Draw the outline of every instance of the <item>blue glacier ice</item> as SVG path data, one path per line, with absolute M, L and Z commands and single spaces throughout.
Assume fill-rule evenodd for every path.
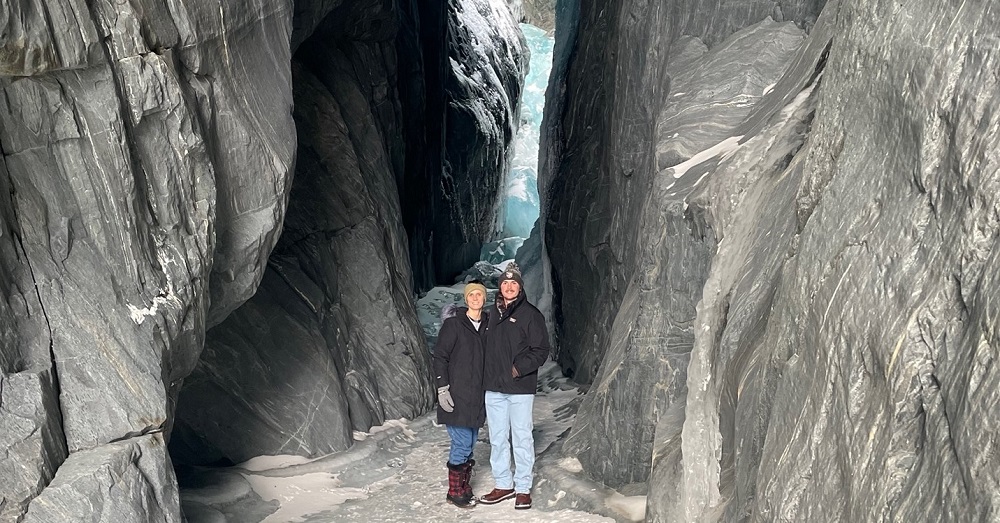
M 519 128 L 515 139 L 514 154 L 506 182 L 505 193 L 503 238 L 527 238 L 539 214 L 539 196 L 537 190 L 537 177 L 540 130 L 545 102 L 544 97 L 551 67 L 554 39 L 546 36 L 545 31 L 529 24 L 520 24 L 531 54 L 529 70 L 522 93 Z M 506 254 L 513 259 L 513 252 Z

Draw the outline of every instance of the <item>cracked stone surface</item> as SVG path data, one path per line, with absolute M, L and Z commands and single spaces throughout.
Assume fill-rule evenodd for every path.
M 72 454 L 60 468 L 52 482 L 41 495 L 34 499 L 22 521 L 26 523 L 45 523 L 57 521 L 92 521 L 132 523 L 179 523 L 184 521 L 181 515 L 179 493 L 173 469 L 161 434 L 153 434 L 120 442 L 112 443 Z

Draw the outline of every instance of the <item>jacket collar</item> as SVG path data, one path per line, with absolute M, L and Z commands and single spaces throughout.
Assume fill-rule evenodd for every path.
M 499 293 L 497 294 L 496 305 L 500 320 L 508 317 L 527 299 L 523 287 L 516 298 L 505 308 L 502 307 L 503 301 L 503 296 Z

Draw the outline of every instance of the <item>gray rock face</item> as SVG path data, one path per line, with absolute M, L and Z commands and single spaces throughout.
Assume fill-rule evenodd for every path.
M 695 307 L 704 285 L 715 243 L 714 232 L 703 217 L 685 213 L 685 197 L 698 187 L 705 167 L 689 168 L 683 163 L 701 151 L 724 142 L 777 80 L 803 40 L 804 34 L 791 23 L 777 23 L 769 20 L 740 31 L 710 51 L 693 36 L 675 46 L 676 51 L 667 69 L 672 73 L 674 91 L 662 110 L 657 126 L 657 165 L 676 165 L 657 174 L 643 210 L 638 241 L 638 269 L 629 285 L 611 331 L 611 343 L 592 387 L 581 408 L 580 419 L 565 447 L 576 455 L 607 484 L 617 486 L 647 481 L 655 429 L 661 415 L 684 403 L 689 353 L 694 341 Z M 611 422 L 627 428 L 610 434 L 591 424 L 604 416 L 610 416 Z
M 509 164 L 508 154 L 517 124 L 518 102 L 527 66 L 526 50 L 519 31 L 503 0 L 455 0 L 432 2 L 399 0 L 402 24 L 396 46 L 401 83 L 400 101 L 405 113 L 420 113 L 419 117 L 404 120 L 405 140 L 409 146 L 404 160 L 407 175 L 396 182 L 401 189 L 401 203 L 416 291 L 423 292 L 440 283 L 449 283 L 478 260 L 481 245 L 494 239 L 497 233 L 502 183 Z
M 221 318 L 254 291 L 282 221 L 293 159 L 290 65 L 291 4 L 228 2 L 210 8 L 196 4 L 15 1 L 5 13 L 0 70 L 4 97 L 0 109 L 0 141 L 4 154 L 0 176 L 0 295 L 0 378 L 4 408 L 0 410 L 4 470 L 18 471 L 0 475 L 4 519 L 17 517 L 67 455 L 168 427 L 177 389 L 198 359 L 206 324 Z
M 442 190 L 435 194 L 435 229 L 432 237 L 444 240 L 432 242 L 437 282 L 448 282 L 478 260 L 482 244 L 493 239 L 502 223 L 500 193 L 510 162 L 511 146 L 518 123 L 520 92 L 527 69 L 526 47 L 519 29 L 503 0 L 449 0 L 447 74 L 444 86 L 446 98 L 444 170 L 440 183 Z
M 557 0 L 507 0 L 510 9 L 516 21 L 531 24 L 544 30 L 551 36 L 555 30 L 556 12 Z
M 449 112 L 455 146 L 437 155 L 425 154 L 426 112 L 421 50 L 427 35 L 414 25 L 426 8 L 413 1 L 339 1 L 105 2 L 15 0 L 6 4 L 0 39 L 0 147 L 0 343 L 0 444 L 4 457 L 0 486 L 2 518 L 19 518 L 39 490 L 48 507 L 70 502 L 70 490 L 44 487 L 70 465 L 77 478 L 107 469 L 110 441 L 134 442 L 149 432 L 170 433 L 177 393 L 197 362 L 209 327 L 215 326 L 205 367 L 191 379 L 192 389 L 218 387 L 222 368 L 232 368 L 226 358 L 245 357 L 284 371 L 265 376 L 240 369 L 239 379 L 300 377 L 315 397 L 304 398 L 275 385 L 269 392 L 326 419 L 285 446 L 277 444 L 275 425 L 308 426 L 296 411 L 254 410 L 261 441 L 245 453 L 267 448 L 310 454 L 346 447 L 351 427 L 364 428 L 390 417 L 413 417 L 431 406 L 427 358 L 415 320 L 403 217 L 395 195 L 418 186 L 440 192 L 407 200 L 407 207 L 455 211 L 468 225 L 449 214 L 419 237 L 416 248 L 432 243 L 441 260 L 465 267 L 451 255 L 489 236 L 486 216 L 495 205 L 523 71 L 520 43 L 509 15 L 497 30 L 492 2 L 464 1 L 452 52 L 440 41 L 438 90 L 443 92 L 448 55 L 459 58 Z M 292 54 L 318 32 L 338 51 L 325 62 L 299 66 L 303 83 L 320 92 L 297 121 L 313 130 L 300 154 L 302 191 L 291 197 L 291 175 L 298 145 L 292 114 Z M 287 359 L 244 352 L 280 332 L 300 342 Z M 237 335 L 261 325 L 254 315 L 274 316 L 278 307 L 299 310 L 251 341 Z M 177 437 L 179 447 L 209 442 L 187 418 Z M 289 199 L 301 207 L 287 223 L 289 232 L 274 262 L 267 262 L 281 232 Z M 86 494 L 96 510 L 117 518 L 119 500 Z M 199 452 L 239 460 L 239 451 L 213 443 Z M 229 322 L 223 320 L 254 294 L 263 278 L 265 292 Z M 149 484 L 172 490 L 168 467 Z M 435 123 L 442 151 L 448 149 L 445 127 Z M 445 188 L 439 171 L 446 158 L 449 172 Z M 340 77 L 313 69 L 331 65 Z M 177 510 L 163 508 L 164 519 L 176 518 Z
M 52 371 L 48 369 L 41 372 L 21 372 L 0 377 L 0 448 L 5 449 L 5 457 L 0 463 L 0 477 L 4 478 L 0 485 L 0 521 L 15 521 L 26 511 L 28 504 L 52 479 L 67 454 L 62 430 L 56 391 L 53 387 Z
M 621 2 L 611 6 L 598 2 L 564 2 L 559 13 L 571 41 L 557 33 L 551 93 L 557 97 L 564 88 L 566 100 L 547 107 L 542 139 L 545 148 L 539 182 L 547 218 L 546 242 L 554 269 L 553 282 L 557 297 L 556 316 L 559 320 L 560 364 L 580 382 L 592 381 L 609 342 L 611 322 L 592 319 L 612 317 L 621 304 L 630 278 L 637 268 L 636 245 L 643 202 L 652 185 L 658 120 L 669 91 L 670 73 L 666 67 L 681 36 L 695 36 L 711 47 L 737 31 L 761 21 L 774 13 L 778 2 L 762 0 L 747 2 L 721 2 L 707 6 L 700 2 L 674 2 L 668 10 L 655 3 Z M 818 13 L 811 2 L 796 2 L 781 7 L 786 19 L 805 27 Z M 634 74 L 623 74 L 625 62 Z
M 153 434 L 74 453 L 66 460 L 46 490 L 33 500 L 22 522 L 27 523 L 46 523 L 58 521 L 83 521 L 137 523 L 158 522 L 181 522 L 180 502 L 174 474 L 162 435 Z
M 327 26 L 300 47 L 300 58 L 294 67 L 297 129 L 300 139 L 296 176 L 283 233 L 257 295 L 209 333 L 203 358 L 183 389 L 178 407 L 179 439 L 172 447 L 175 457 L 198 464 L 224 457 L 236 463 L 263 454 L 317 455 L 345 449 L 352 443 L 351 429 L 364 431 L 389 419 L 416 417 L 431 406 L 432 392 L 428 353 L 416 316 L 409 279 L 410 272 L 391 154 L 402 128 L 395 90 L 395 53 L 382 42 L 395 36 L 395 27 L 383 26 L 385 32 L 355 34 L 356 40 L 338 42 L 326 36 L 328 30 L 343 36 L 344 28 Z M 335 10 L 330 18 L 338 22 L 348 17 Z
M 642 475 L 628 475 L 644 455 L 650 458 L 647 519 L 653 521 L 782 521 L 990 520 L 1000 503 L 1000 478 L 994 437 L 999 400 L 988 391 L 1000 381 L 994 362 L 998 344 L 986 319 L 995 314 L 996 262 L 999 119 L 991 107 L 997 97 L 997 13 L 987 7 L 963 8 L 929 2 L 898 9 L 878 2 L 831 2 L 813 25 L 805 10 L 798 26 L 811 28 L 810 36 L 789 53 L 800 38 L 769 22 L 729 36 L 724 29 L 755 10 L 716 13 L 717 24 L 696 32 L 697 16 L 676 32 L 701 38 L 671 37 L 665 66 L 638 59 L 617 78 L 633 79 L 616 96 L 656 110 L 637 133 L 646 136 L 644 156 L 624 155 L 617 137 L 636 123 L 594 101 L 593 85 L 579 101 L 571 89 L 553 135 L 564 138 L 551 149 L 547 164 L 560 166 L 551 181 L 549 241 L 563 323 L 563 353 L 584 346 L 565 363 L 602 362 L 568 444 L 594 476 L 614 484 L 643 481 Z M 573 86 L 573 70 L 599 71 L 605 61 L 588 57 L 588 45 L 598 45 L 586 3 L 581 8 L 579 47 L 566 85 Z M 712 80 L 725 69 L 724 49 L 742 40 L 756 42 L 741 60 L 728 60 L 746 85 Z M 611 151 L 595 180 L 579 180 L 576 158 L 587 151 Z M 560 236 L 564 222 L 584 227 L 584 240 L 569 252 Z M 648 198 L 634 198 L 626 185 L 648 175 Z M 600 210 L 598 224 L 572 212 L 572 198 L 591 215 Z M 587 183 L 615 193 L 581 196 Z M 702 123 L 695 128 L 684 121 L 686 113 Z M 633 160 L 652 169 L 630 171 Z
M 0 24 L 3 28 L 0 38 L 0 76 L 31 76 L 50 71 L 82 68 L 101 59 L 102 51 L 90 12 L 84 0 L 13 0 L 4 3 L 4 16 Z M 64 32 L 63 28 L 75 28 Z
M 312 456 L 348 448 L 352 442 L 347 402 L 335 361 L 322 335 L 321 326 L 308 298 L 318 297 L 317 302 L 322 303 L 322 295 L 311 281 L 296 268 L 276 269 L 273 261 L 255 295 L 220 325 L 209 331 L 200 363 L 186 380 L 178 401 L 177 417 L 170 445 L 171 456 L 179 463 L 207 464 L 225 459 L 236 464 L 261 455 L 290 454 Z

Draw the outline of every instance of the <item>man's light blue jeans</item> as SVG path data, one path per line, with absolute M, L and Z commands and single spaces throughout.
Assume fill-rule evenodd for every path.
M 530 493 L 533 482 L 533 466 L 535 457 L 532 431 L 533 427 L 532 411 L 534 394 L 507 394 L 488 390 L 485 395 L 487 418 L 491 448 L 490 461 L 496 489 L 513 489 L 518 493 Z M 512 443 L 513 443 L 514 474 L 510 471 Z

